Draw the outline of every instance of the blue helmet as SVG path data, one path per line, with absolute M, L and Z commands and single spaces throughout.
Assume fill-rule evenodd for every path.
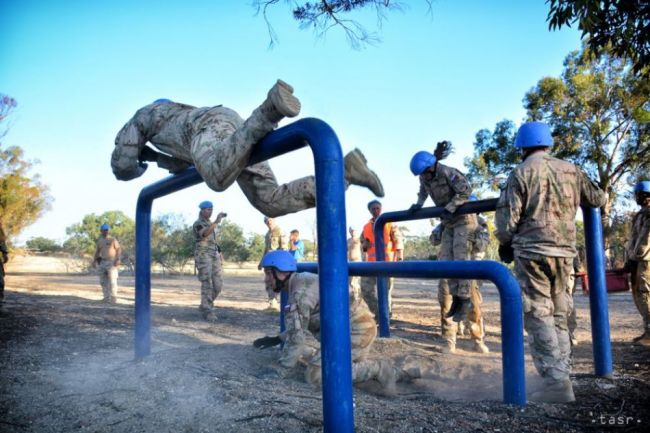
M 100 231 L 106 231 L 110 230 L 110 226 L 107 224 L 105 223 L 100 226 Z
M 428 168 L 435 164 L 437 160 L 434 155 L 426 151 L 418 151 L 412 158 L 410 162 L 410 169 L 413 175 L 417 176 L 421 174 Z
M 541 122 L 528 122 L 521 125 L 516 136 L 515 143 L 516 148 L 547 147 L 551 147 L 553 144 L 553 138 L 552 138 L 549 126 L 545 123 Z
M 199 208 L 202 210 L 204 209 L 213 208 L 213 203 L 210 201 L 206 201 L 208 200 L 204 201 L 199 204 Z
M 173 101 L 169 99 L 165 98 L 161 98 L 159 99 L 158 99 L 153 102 L 154 104 L 163 103 L 172 103 Z
M 637 193 L 639 192 L 650 193 L 650 181 L 639 181 L 634 188 L 634 192 Z
M 263 257 L 262 262 L 262 267 L 267 268 L 274 268 L 282 272 L 294 272 L 297 270 L 296 261 L 292 254 L 287 251 L 283 250 L 275 250 L 269 252 Z

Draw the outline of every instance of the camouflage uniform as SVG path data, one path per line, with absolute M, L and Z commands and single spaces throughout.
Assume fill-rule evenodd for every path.
M 208 228 L 212 225 L 211 221 L 199 215 L 199 219 L 193 224 L 193 231 L 195 238 L 195 263 L 198 273 L 198 278 L 201 283 L 201 301 L 199 309 L 206 318 L 214 309 L 214 302 L 222 290 L 223 282 L 223 277 L 222 262 L 217 241 L 218 230 L 215 229 L 206 236 L 201 236 L 201 232 Z
M 96 242 L 95 262 L 97 263 L 103 295 L 103 301 L 112 303 L 116 302 L 116 298 L 118 290 L 117 282 L 118 274 L 118 268 L 115 263 L 119 261 L 121 254 L 121 247 L 118 240 L 108 234 L 106 237 L 101 236 Z
M 571 350 L 567 322 L 567 313 L 570 295 L 569 290 L 569 278 L 573 271 L 573 258 L 576 254 L 576 234 L 575 219 L 577 208 L 581 205 L 600 207 L 606 203 L 607 195 L 588 179 L 580 169 L 573 165 L 548 155 L 545 151 L 538 151 L 528 155 L 526 159 L 512 171 L 498 201 L 495 220 L 496 230 L 495 234 L 501 244 L 511 244 L 514 250 L 515 262 L 515 271 L 521 287 L 524 313 L 524 324 L 529 336 L 531 355 L 538 371 L 548 384 L 565 383 L 569 380 Z
M 572 346 L 577 344 L 578 341 L 575 333 L 577 328 L 577 316 L 573 297 L 575 293 L 577 283 L 576 276 L 575 272 L 580 272 L 581 266 L 579 255 L 576 255 L 573 260 L 573 271 L 569 278 L 569 289 L 570 293 L 568 309 L 567 322 L 570 340 Z
M 420 175 L 420 187 L 417 204 L 422 205 L 430 195 L 436 206 L 442 207 L 453 214 L 459 206 L 467 202 L 472 191 L 468 181 L 461 172 L 451 167 L 446 166 L 438 162 L 435 175 L 431 180 L 427 180 L 424 175 Z M 439 254 L 439 260 L 469 260 L 471 250 L 471 235 L 477 227 L 476 215 L 456 215 L 442 221 L 441 247 Z M 443 320 L 452 321 L 444 317 L 451 307 L 451 295 L 466 299 L 470 297 L 471 287 L 471 280 L 452 280 L 440 279 L 438 296 L 443 311 Z
M 221 106 L 198 108 L 181 103 L 151 103 L 137 111 L 131 120 L 127 122 L 117 135 L 111 161 L 113 173 L 120 180 L 130 180 L 143 174 L 146 168 L 137 161 L 146 143 L 151 142 L 158 149 L 171 157 L 158 161 L 158 165 L 173 172 L 179 171 L 193 165 L 209 187 L 216 191 L 223 191 L 236 181 L 252 205 L 264 214 L 273 217 L 295 212 L 315 206 L 315 182 L 313 176 L 308 176 L 280 186 L 267 161 L 247 167 L 253 146 L 278 126 L 276 122 L 271 121 L 261 107 L 255 110 L 249 118 L 244 121 L 234 110 Z
M 483 342 L 484 334 L 484 326 L 480 306 L 482 303 L 482 297 L 480 291 L 480 282 L 472 280 L 470 296 L 471 307 L 466 320 L 462 322 L 463 328 L 467 329 L 473 340 L 478 344 Z M 439 299 L 441 307 L 441 331 L 443 338 L 454 345 L 456 341 L 456 334 L 462 334 L 457 324 L 451 318 L 447 318 L 446 315 L 451 305 L 451 297 L 448 290 L 444 291 L 439 289 Z M 485 252 L 489 243 L 489 233 L 487 225 L 487 220 L 481 216 L 477 216 L 478 223 L 474 232 L 470 235 L 471 249 L 470 260 L 480 260 L 485 256 Z M 435 227 L 430 236 L 430 241 L 432 245 L 437 246 L 441 244 L 443 228 L 442 223 Z
M 642 317 L 643 321 L 645 335 L 650 335 L 650 207 L 644 207 L 633 217 L 632 229 L 626 251 L 626 259 L 636 261 L 636 268 L 633 273 L 632 278 L 632 291 L 635 304 Z
M 309 273 L 293 273 L 288 283 L 289 298 L 288 311 L 286 315 L 286 330 L 281 336 L 284 342 L 279 362 L 286 367 L 293 367 L 302 359 L 307 361 L 307 368 L 305 374 L 305 378 L 308 383 L 316 385 L 321 384 L 321 353 L 305 344 L 307 332 L 311 333 L 316 339 L 320 339 L 320 312 L 318 275 Z M 350 319 L 352 366 L 352 378 L 354 383 L 375 379 L 379 379 L 381 374 L 390 365 L 383 361 L 366 359 L 377 334 L 376 324 L 369 309 L 359 294 L 358 278 L 353 276 L 350 280 Z
M 263 257 L 267 252 L 277 250 L 287 250 L 287 240 L 283 231 L 277 224 L 273 228 L 268 230 L 265 236 L 265 247 Z M 274 292 L 274 286 L 267 284 L 265 288 L 270 304 L 277 302 L 278 294 Z
M 384 225 L 385 257 L 385 261 L 397 261 L 397 256 L 403 249 L 403 240 L 397 226 L 389 222 Z M 377 277 L 361 277 L 361 293 L 370 310 L 374 313 L 376 320 L 378 316 Z M 364 226 L 362 234 L 363 240 L 361 243 L 366 257 L 365 260 L 369 262 L 376 261 L 374 226 L 375 219 L 371 218 Z M 389 313 L 392 317 L 392 295 L 394 284 L 394 278 L 390 277 L 387 280 L 387 290 Z
M 0 305 L 2 305 L 4 301 L 4 294 L 5 284 L 4 275 L 5 277 L 4 263 L 8 256 L 8 250 L 6 244 L 6 238 L 5 234 L 1 225 L 0 226 L 0 253 L 2 253 L 2 257 L 0 259 Z

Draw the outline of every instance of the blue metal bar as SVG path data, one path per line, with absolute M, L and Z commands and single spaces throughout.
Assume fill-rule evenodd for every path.
M 503 394 L 505 403 L 518 405 L 522 406 L 526 404 L 523 329 L 523 316 L 520 289 L 518 283 L 507 267 L 500 263 L 493 261 L 481 260 L 483 261 L 419 261 L 397 262 L 348 262 L 349 275 L 362 276 L 387 276 L 411 278 L 473 278 L 492 281 L 499 290 L 501 315 L 502 337 Z M 318 267 L 316 263 L 298 263 L 299 272 L 307 272 L 318 273 Z
M 605 273 L 605 261 L 603 255 L 604 248 L 600 208 L 582 207 L 583 214 L 589 287 L 590 308 L 592 335 L 592 346 L 596 375 L 606 377 L 612 377 L 613 369 L 612 362 L 607 292 Z
M 344 168 L 340 144 L 333 130 L 322 120 L 307 118 L 271 132 L 256 146 L 248 164 L 253 164 L 300 148 L 309 144 L 314 154 L 317 204 L 316 209 L 317 214 L 320 264 L 329 272 L 319 275 L 321 315 L 321 351 L 322 359 L 324 432 L 354 432 L 352 391 L 351 358 L 347 272 Z M 194 169 L 190 168 L 181 173 L 166 178 L 143 189 L 138 200 L 136 212 L 136 358 L 150 354 L 150 272 L 151 256 L 150 252 L 151 208 L 154 199 L 198 183 L 202 181 Z
M 420 209 L 416 211 L 399 211 L 383 213 L 376 219 L 374 227 L 376 257 L 377 261 L 385 261 L 385 250 L 384 227 L 387 222 L 392 222 L 416 220 L 421 219 L 436 218 L 441 215 L 444 208 L 440 207 L 430 207 Z M 379 335 L 382 337 L 390 337 L 390 327 L 387 282 L 387 278 L 381 277 L 377 279 L 377 292 L 379 324 Z M 496 208 L 497 199 L 488 199 L 465 203 L 458 208 L 456 214 L 460 215 L 463 214 L 478 213 L 488 211 L 494 211 Z

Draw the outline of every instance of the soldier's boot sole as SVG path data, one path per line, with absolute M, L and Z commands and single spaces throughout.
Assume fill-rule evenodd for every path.
M 569 403 L 575 401 L 575 397 L 570 379 L 565 381 L 559 382 L 549 385 L 547 385 L 545 389 L 532 393 L 529 400 L 533 401 L 547 403 Z
M 297 97 L 293 96 L 293 88 L 288 84 L 282 80 L 278 80 L 268 93 L 267 98 L 260 107 L 262 112 L 271 123 L 277 123 L 285 117 L 296 117 L 300 112 L 301 108 L 301 104 Z
M 345 173 L 345 179 L 351 184 L 365 187 L 369 189 L 378 197 L 384 197 L 385 193 L 381 181 L 375 172 L 369 169 L 367 164 L 367 160 L 363 154 L 359 149 L 355 149 L 346 155 L 344 159 Z

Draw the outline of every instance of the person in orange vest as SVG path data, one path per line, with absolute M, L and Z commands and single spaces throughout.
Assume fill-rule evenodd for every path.
M 374 232 L 374 224 L 377 218 L 382 212 L 382 204 L 377 200 L 373 200 L 368 203 L 368 209 L 372 217 L 364 226 L 361 238 L 361 244 L 362 250 L 365 254 L 365 260 L 371 262 L 376 261 L 375 239 Z M 403 260 L 403 240 L 396 226 L 389 222 L 384 225 L 385 257 L 385 261 L 399 261 Z M 361 277 L 361 288 L 362 296 L 377 319 L 378 317 L 378 305 L 376 284 L 377 282 L 377 277 Z M 388 295 L 389 315 L 392 315 L 392 300 L 393 278 L 389 278 L 388 283 Z

